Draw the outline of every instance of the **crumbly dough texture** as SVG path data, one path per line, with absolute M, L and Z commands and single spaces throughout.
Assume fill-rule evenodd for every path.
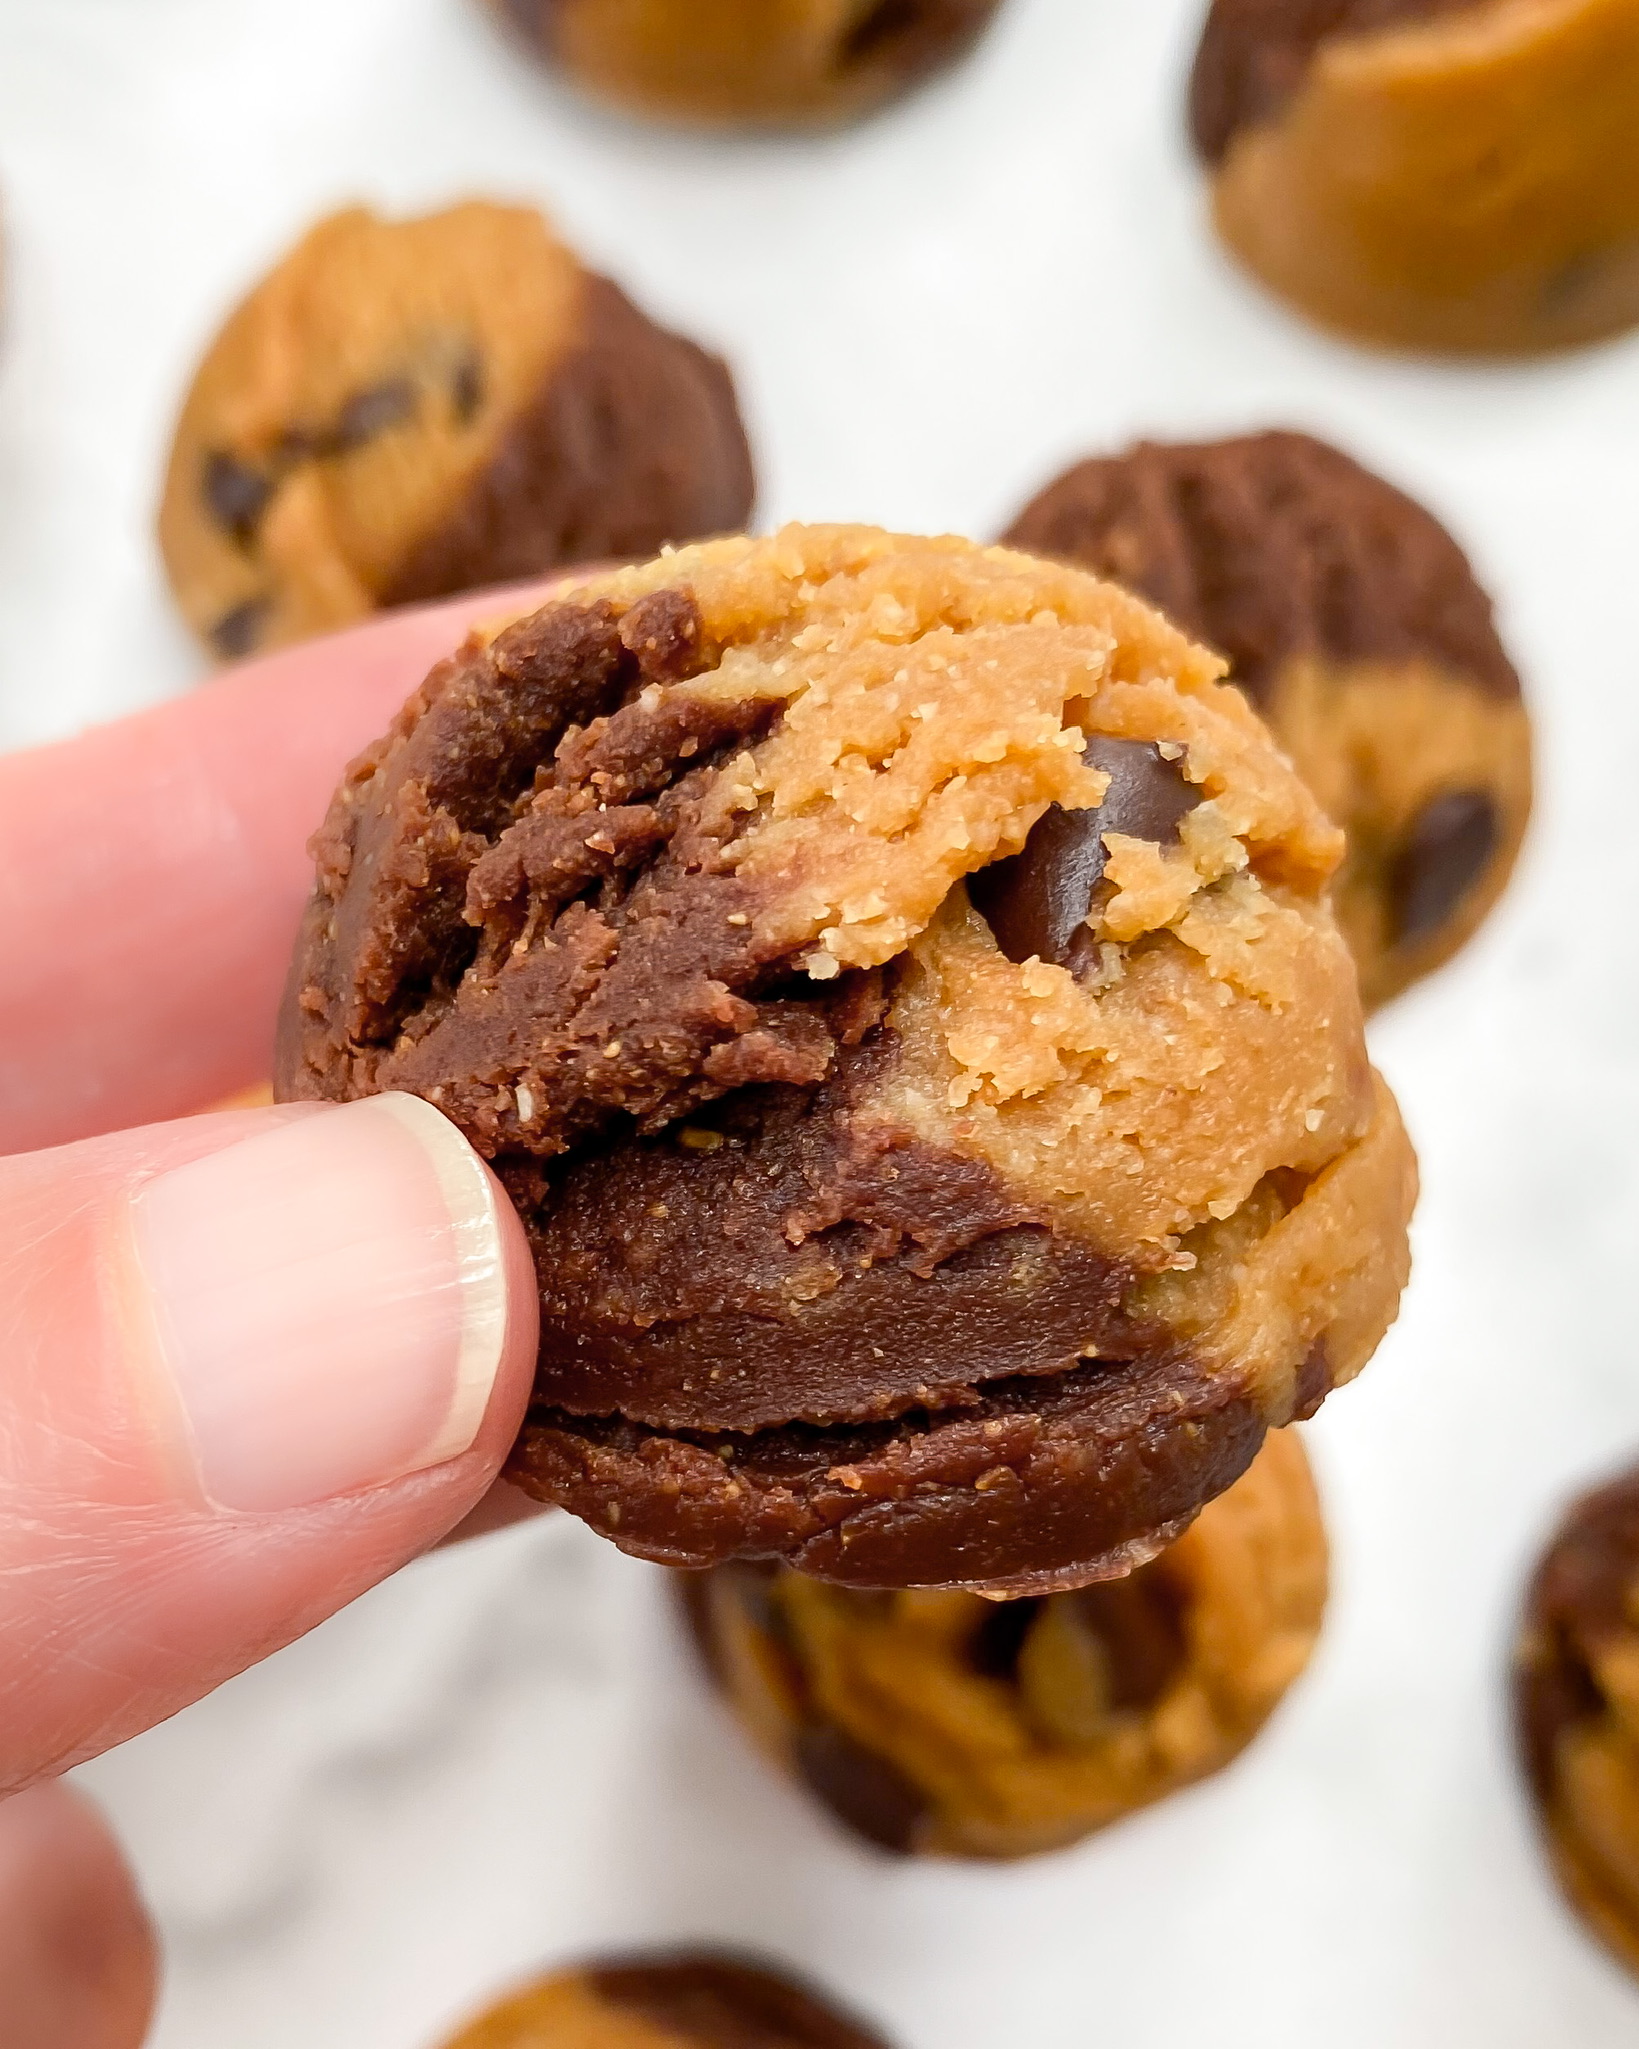
M 587 272 L 534 210 L 473 201 L 424 218 L 388 221 L 357 207 L 320 221 L 252 292 L 210 346 L 191 387 L 175 433 L 159 520 L 161 549 L 181 609 L 210 649 L 225 660 L 337 627 L 385 606 L 531 576 L 566 564 L 651 554 L 661 544 L 743 526 L 754 496 L 750 457 L 729 374 L 721 361 L 651 323 L 611 281 Z
M 1618 1958 L 1639 1975 L 1639 1471 L 1632 1471 L 1575 1504 L 1551 1540 L 1528 1590 L 1515 1660 L 1516 1723 L 1521 1757 L 1553 1868 L 1572 1906 Z
M 590 1964 L 553 1974 L 499 2002 L 451 2039 L 445 2049 L 887 2049 L 881 2038 L 803 1985 L 743 1959 L 706 1952 Z
M 960 60 L 975 46 L 1002 0 L 489 0 L 492 7 L 534 47 L 595 95 L 640 113 L 706 126 L 773 127 L 829 125 L 860 117 Z
M 1517 675 L 1496 633 L 1491 605 L 1457 543 L 1424 508 L 1329 445 L 1287 431 L 1201 444 L 1141 444 L 1121 455 L 1082 462 L 1046 486 L 1014 523 L 1008 540 L 1119 580 L 1157 603 L 1180 624 L 1217 648 L 1324 810 L 1346 830 L 1348 850 L 1333 891 L 1336 916 L 1358 964 L 1365 1003 L 1373 1008 L 1451 957 L 1476 930 L 1507 884 L 1527 828 L 1532 794 L 1531 735 Z
M 590 582 L 440 664 L 383 740 L 352 766 L 315 843 L 318 873 L 280 1024 L 278 1093 L 329 1100 L 400 1088 L 438 1104 L 494 1163 L 529 1229 L 541 1285 L 541 1364 L 513 1476 L 640 1554 L 681 1565 L 771 1555 L 852 1584 L 1039 1588 L 1119 1573 L 1155 1551 L 1247 1466 L 1261 1437 L 1360 1369 L 1393 1315 L 1404 1276 L 1414 1165 L 1392 1101 L 1366 1065 L 1354 973 L 1325 902 L 1341 839 L 1212 658 L 1119 589 L 1007 550 L 850 528 L 790 529 L 770 540 L 711 543 Z M 1058 917 L 1068 875 L 1080 891 L 1074 927 Z
M 1316 320 L 1367 341 L 1421 349 L 1502 354 L 1548 350 L 1599 340 L 1639 321 L 1639 5 L 1627 0 L 1215 0 L 1193 74 L 1191 111 L 1197 146 L 1214 169 L 1214 214 L 1221 237 L 1257 277 Z
M 1253 1465 L 1169 1550 L 1122 1581 L 1001 1605 L 964 1592 L 865 1593 L 826 1586 L 786 1570 L 741 1564 L 679 1578 L 678 1589 L 708 1665 L 752 1738 L 853 1829 L 893 1852 L 987 1858 L 1018 1857 L 1063 1846 L 1224 1766 L 1251 1741 L 1307 1662 L 1321 1625 L 1327 1590 L 1327 1546 L 1315 1490 L 1295 1432 L 1272 1433 Z

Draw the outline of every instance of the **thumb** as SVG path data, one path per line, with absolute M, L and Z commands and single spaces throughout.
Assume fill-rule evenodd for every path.
M 163 1718 L 313 1625 L 437 1540 L 484 1495 L 516 1433 L 527 1397 L 536 1343 L 536 1287 L 522 1228 L 496 1183 L 451 1123 L 418 1098 L 383 1095 L 342 1106 L 297 1105 L 233 1112 L 141 1129 L 0 1162 L 0 1793 L 67 1766 Z

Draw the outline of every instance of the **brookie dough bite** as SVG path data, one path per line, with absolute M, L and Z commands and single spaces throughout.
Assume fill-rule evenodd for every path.
M 564 565 L 651 554 L 662 545 L 744 526 L 755 494 L 750 457 L 730 375 L 721 361 L 648 320 L 612 281 L 587 271 L 533 210 L 474 201 L 425 218 L 388 222 L 355 207 L 320 222 L 237 309 L 209 349 L 190 390 L 174 438 L 159 521 L 160 544 L 178 602 L 197 634 L 225 660 L 341 626 L 380 608 L 542 574 Z
M 827 1586 L 781 1568 L 743 1563 L 679 1577 L 678 1590 L 709 1668 L 752 1738 L 848 1826 L 886 1850 L 1003 1859 L 1062 1847 L 1221 1768 L 1246 1748 L 1307 1662 L 1322 1622 L 1327 1586 L 1326 1537 L 1303 1449 L 1292 1431 L 1272 1433 L 1251 1468 L 1168 1550 L 1124 1579 L 1069 1592 L 997 1603 L 966 1592 L 869 1593 Z
M 1623 1962 L 1639 1974 L 1639 1470 L 1576 1502 L 1553 1537 L 1529 1589 L 1515 1661 L 1516 1716 L 1522 1758 L 1553 1867 L 1572 1906 Z
M 687 1952 L 672 1956 L 586 1965 L 549 1976 L 500 2002 L 451 2039 L 445 2049 L 887 2049 L 883 2039 L 794 1980 L 733 1957 Z
M 488 0 L 493 9 L 566 74 L 599 97 L 640 113 L 713 126 L 771 127 L 826 125 L 856 118 L 915 87 L 968 54 L 989 24 L 1001 0 Z
M 1355 975 L 1325 899 L 1341 840 L 1213 659 L 1135 599 L 1082 573 L 993 548 L 850 528 L 791 528 L 770 540 L 709 543 L 589 582 L 438 666 L 381 742 L 352 766 L 315 844 L 319 880 L 298 943 L 275 1063 L 280 1096 L 337 1100 L 397 1088 L 437 1103 L 493 1162 L 525 1220 L 540 1272 L 542 1335 L 534 1400 L 510 1476 L 640 1555 L 680 1566 L 773 1556 L 820 1577 L 865 1586 L 978 1585 L 1023 1592 L 1117 1575 L 1154 1554 L 1248 1466 L 1263 1437 L 1361 1368 L 1393 1315 L 1405 1273 L 1414 1164 L 1391 1099 L 1366 1064 Z
M 1214 0 L 1191 80 L 1191 121 L 1197 149 L 1213 170 L 1215 222 L 1232 251 L 1268 286 L 1320 322 L 1372 342 L 1437 350 L 1513 353 L 1576 345 L 1618 332 L 1639 320 L 1639 0 Z
M 1246 692 L 1328 815 L 1345 828 L 1349 847 L 1334 890 L 1338 920 L 1356 958 L 1368 1009 L 1447 960 L 1473 933 L 1506 886 L 1524 835 L 1531 803 L 1531 736 L 1517 675 L 1495 631 L 1491 605 L 1456 542 L 1423 507 L 1330 446 L 1295 433 L 1270 432 L 1203 445 L 1143 443 L 1121 455 L 1080 463 L 1044 488 L 1010 529 L 1010 543 L 1076 563 L 1140 592 L 1228 658 L 1232 679 Z

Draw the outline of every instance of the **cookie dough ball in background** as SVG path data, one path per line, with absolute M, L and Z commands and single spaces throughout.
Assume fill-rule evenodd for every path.
M 1424 508 L 1335 449 L 1300 434 L 1273 432 L 1200 445 L 1143 443 L 1122 455 L 1083 462 L 1048 485 L 1019 516 L 1007 537 L 1013 544 L 1075 563 L 1129 585 L 1228 658 L 1231 670 L 1329 816 L 1345 828 L 1349 847 L 1335 887 L 1336 915 L 1357 962 L 1367 1007 L 1381 1003 L 1449 958 L 1473 933 L 1505 887 L 1523 839 L 1531 803 L 1531 736 L 1517 675 L 1495 631 L 1491 605 L 1456 542 Z
M 490 5 L 547 58 L 594 95 L 630 109 L 667 119 L 720 126 L 769 127 L 835 124 L 861 116 L 950 66 L 974 48 L 1002 0 L 490 0 Z
M 437 1103 L 494 1163 L 526 1222 L 541 1279 L 542 1338 L 534 1400 L 510 1476 L 637 1553 L 671 1565 L 778 1556 L 819 1577 L 868 1586 L 971 1584 L 1025 1593 L 1122 1573 L 1152 1555 L 1248 1466 L 1262 1438 L 1362 1367 L 1393 1315 L 1406 1270 L 1413 1162 L 1392 1101 L 1367 1066 L 1354 971 L 1326 902 L 1340 837 L 1211 657 L 1122 590 L 1008 551 L 851 528 L 789 529 L 767 541 L 712 542 L 587 584 L 438 667 L 384 740 L 353 765 L 316 842 L 319 881 L 300 938 L 276 1055 L 280 1096 L 337 1100 L 397 1088 Z
M 341 626 L 384 606 L 420 601 L 598 559 L 649 556 L 662 545 L 744 526 L 755 495 L 750 457 L 729 372 L 719 359 L 649 321 L 613 282 L 587 271 L 533 210 L 473 201 L 425 218 L 389 222 L 355 208 L 319 223 L 233 314 L 207 353 L 186 400 L 174 440 L 159 521 L 160 542 L 175 594 L 191 625 L 223 660 Z
M 1522 1759 L 1554 1871 L 1575 1910 L 1629 1968 L 1639 1974 L 1639 1471 L 1634 1471 L 1574 1504 L 1548 1547 L 1527 1595 L 1515 1663 L 1516 1719 Z
M 501 2001 L 450 2041 L 445 2049 L 888 2049 L 883 2039 L 803 1985 L 741 1959 L 705 1953 L 587 1965 L 555 1974 Z
M 865 1593 L 826 1586 L 783 1569 L 742 1564 L 678 1578 L 679 1591 L 707 1665 L 750 1735 L 849 1827 L 889 1851 L 989 1858 L 1017 1857 L 1064 1846 L 1227 1765 L 1252 1740 L 1307 1662 L 1321 1626 L 1327 1590 L 1326 1535 L 1302 1446 L 1291 1431 L 1271 1434 L 1250 1470 L 1169 1549 L 1125 1579 L 1040 1598 L 995 1603 L 964 1592 Z
M 1639 322 L 1639 0 L 1214 0 L 1193 72 L 1190 115 L 1196 146 L 1214 175 L 1214 213 L 1221 237 L 1256 277 L 1314 319 L 1368 342 L 1440 351 L 1516 354 L 1591 342 Z

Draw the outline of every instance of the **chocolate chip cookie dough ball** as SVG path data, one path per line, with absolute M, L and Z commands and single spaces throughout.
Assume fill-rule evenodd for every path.
M 849 528 L 790 529 L 770 540 L 709 543 L 586 584 L 438 667 L 383 740 L 352 766 L 316 844 L 319 879 L 298 944 L 276 1059 L 282 1097 L 335 1099 L 406 1089 L 440 1106 L 494 1163 L 526 1222 L 540 1273 L 542 1333 L 535 1397 L 510 1473 L 637 1554 L 680 1566 L 779 1557 L 818 1577 L 871 1587 L 964 1584 L 1027 1592 L 1119 1574 L 1154 1554 L 1248 1466 L 1263 1437 L 1361 1368 L 1396 1310 L 1414 1168 L 1393 1104 L 1366 1064 L 1354 971 L 1325 899 L 1341 839 L 1210 656 L 1121 590 L 1005 550 Z
M 1061 1847 L 1220 1769 L 1246 1748 L 1307 1662 L 1321 1626 L 1327 1587 L 1326 1537 L 1304 1453 L 1293 1432 L 1274 1432 L 1247 1473 L 1171 1547 L 1126 1578 L 1064 1593 L 997 1603 L 963 1592 L 868 1593 L 826 1586 L 779 1567 L 740 1564 L 678 1577 L 678 1588 L 707 1664 L 754 1741 L 801 1780 L 844 1823 L 882 1848 L 902 1852 L 1005 1859 Z
M 214 341 L 190 389 L 175 436 L 159 521 L 161 548 L 179 604 L 202 639 L 225 660 L 344 625 L 375 610 L 601 559 L 651 555 L 662 545 L 743 526 L 754 498 L 750 458 L 729 373 L 719 360 L 647 319 L 613 282 L 586 271 L 533 210 L 473 202 L 424 218 L 390 222 L 355 208 L 321 221 L 251 294 Z
M 1555 1873 L 1575 1910 L 1629 1968 L 1639 1974 L 1639 1471 L 1633 1471 L 1574 1505 L 1547 1549 L 1528 1592 L 1515 1665 L 1517 1727 L 1523 1762 Z
M 674 1956 L 590 1965 L 552 1975 L 502 2001 L 448 2043 L 445 2049 L 888 2049 L 881 2038 L 801 1984 L 737 1958 L 705 1953 L 685 1953 Z
M 965 56 L 979 40 L 1002 0 L 490 0 L 490 5 L 538 50 L 595 95 L 641 113 L 706 125 L 767 127 L 833 124 L 856 118 L 915 87 Z
M 1639 321 L 1639 0 L 1214 0 L 1192 77 L 1191 116 L 1196 147 L 1214 173 L 1214 212 L 1221 237 L 1256 276 L 1314 319 L 1371 343 L 1484 354 L 1541 351 L 1597 340 Z
M 1505 887 L 1523 839 L 1531 802 L 1531 738 L 1518 677 L 1494 629 L 1491 606 L 1455 541 L 1424 508 L 1332 447 L 1295 433 L 1272 432 L 1207 444 L 1141 444 L 1122 455 L 1080 463 L 1045 488 L 1013 524 L 1009 541 L 1122 581 L 1228 657 L 1232 672 L 1327 813 L 1347 831 L 1348 850 L 1335 887 L 1336 915 L 1358 963 L 1366 1006 L 1376 1006 L 1449 958 L 1474 932 Z

